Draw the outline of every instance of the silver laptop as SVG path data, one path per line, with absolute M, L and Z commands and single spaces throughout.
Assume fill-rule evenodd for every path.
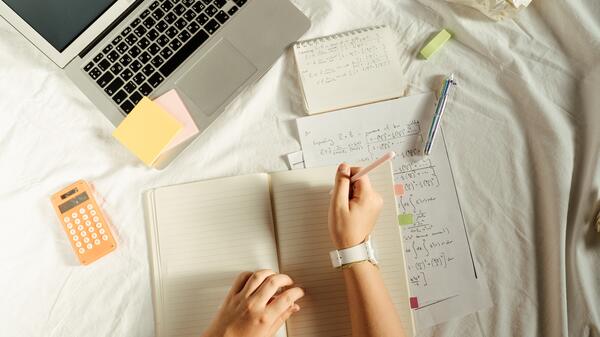
M 40 50 L 66 72 L 68 76 L 114 125 L 118 125 L 144 96 L 155 98 L 174 87 L 181 96 L 200 130 L 205 130 L 242 88 L 262 76 L 291 43 L 297 40 L 310 27 L 310 21 L 288 0 L 23 0 L 0 0 L 0 14 Z M 190 143 L 192 139 L 164 156 L 158 166 L 165 166 Z

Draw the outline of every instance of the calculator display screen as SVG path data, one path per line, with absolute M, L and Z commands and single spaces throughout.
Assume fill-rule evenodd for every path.
M 63 204 L 59 205 L 59 209 L 61 213 L 64 213 L 82 203 L 90 199 L 85 191 L 74 198 Z

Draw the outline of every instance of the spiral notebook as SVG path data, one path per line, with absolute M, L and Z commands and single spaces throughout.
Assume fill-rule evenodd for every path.
M 276 337 L 350 337 L 352 333 L 344 281 L 342 273 L 332 268 L 328 254 L 332 248 L 327 227 L 327 217 L 331 190 L 336 170 L 336 166 L 216 179 L 154 189 L 145 194 L 146 219 L 148 231 L 156 330 L 156 337 L 185 337 L 199 336 L 212 320 L 236 275 L 242 271 L 269 268 L 290 275 L 307 293 L 298 303 L 303 308 L 288 321 Z M 401 318 L 407 337 L 413 336 L 413 315 L 409 306 L 407 281 L 394 197 L 391 164 L 380 167 L 369 174 L 373 188 L 381 194 L 384 200 L 383 208 L 372 234 L 383 279 Z
M 306 110 L 308 114 L 313 114 L 345 108 L 399 97 L 403 95 L 404 84 L 400 62 L 396 47 L 396 39 L 392 30 L 386 26 L 375 26 L 298 42 L 293 46 L 299 75 L 300 85 L 303 92 Z

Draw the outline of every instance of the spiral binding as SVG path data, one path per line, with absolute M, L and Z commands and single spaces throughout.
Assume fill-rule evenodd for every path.
M 384 25 L 377 25 L 379 26 L 374 26 L 362 28 L 344 32 L 316 38 L 302 41 L 295 43 L 295 47 L 303 48 L 306 47 L 311 47 L 318 43 L 325 41 L 333 41 L 340 38 L 351 36 L 367 32 L 381 29 L 387 27 Z

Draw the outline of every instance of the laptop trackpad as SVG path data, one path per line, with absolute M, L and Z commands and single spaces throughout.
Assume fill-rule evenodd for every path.
M 193 101 L 198 108 L 207 115 L 211 115 L 250 77 L 254 74 L 257 70 L 251 62 L 243 55 L 227 40 L 223 39 L 216 44 L 202 57 L 176 82 L 176 86 L 185 93 L 188 98 Z

